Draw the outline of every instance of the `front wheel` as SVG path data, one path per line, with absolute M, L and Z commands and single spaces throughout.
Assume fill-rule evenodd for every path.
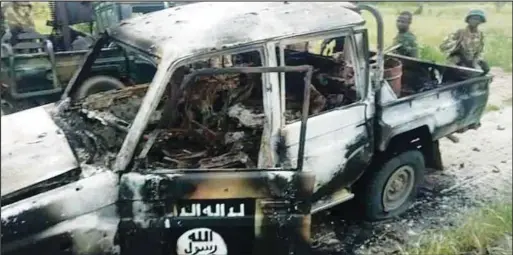
M 421 152 L 417 151 L 406 151 L 390 159 L 384 163 L 378 171 L 372 173 L 367 177 L 359 194 L 356 194 L 356 198 L 364 211 L 365 217 L 369 220 L 383 220 L 397 216 L 405 212 L 411 205 L 416 197 L 418 189 L 424 178 L 425 166 L 424 158 Z

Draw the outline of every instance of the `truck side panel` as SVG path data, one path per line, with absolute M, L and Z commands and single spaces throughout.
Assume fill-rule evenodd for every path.
M 2 254 L 111 254 L 119 220 L 116 205 L 118 197 L 118 188 L 119 176 L 111 172 L 105 172 L 40 194 L 3 207 L 1 216 L 2 238 Z
M 421 127 L 426 126 L 429 130 L 433 141 L 437 140 L 454 132 L 474 127 L 479 125 L 481 117 L 484 112 L 488 98 L 489 84 L 492 77 L 479 77 L 448 85 L 443 87 L 422 93 L 402 98 L 383 105 L 383 112 L 380 123 L 382 129 L 381 136 L 379 140 L 379 149 L 382 151 L 386 150 L 388 143 L 394 136 Z

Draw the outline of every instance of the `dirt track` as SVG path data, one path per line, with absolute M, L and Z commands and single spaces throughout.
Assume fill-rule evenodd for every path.
M 426 181 L 416 202 L 408 212 L 400 218 L 378 223 L 358 222 L 350 222 L 342 220 L 335 215 L 324 214 L 314 218 L 314 247 L 318 254 L 391 254 L 399 250 L 400 246 L 415 241 L 419 234 L 429 229 L 447 228 L 457 224 L 458 216 L 467 210 L 478 206 L 483 202 L 498 199 L 511 199 L 512 173 L 512 110 L 511 106 L 512 90 L 512 76 L 497 69 L 491 69 L 495 77 L 491 87 L 491 92 L 488 104 L 492 105 L 483 118 L 481 128 L 457 135 L 461 141 L 456 144 L 446 139 L 441 140 L 441 148 L 445 170 L 432 172 L 426 174 Z

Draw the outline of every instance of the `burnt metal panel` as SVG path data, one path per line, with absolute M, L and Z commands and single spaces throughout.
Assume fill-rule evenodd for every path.
M 356 5 L 346 2 L 230 2 L 200 2 L 167 9 L 131 19 L 122 21 L 119 26 L 112 29 L 112 35 L 117 39 L 140 49 L 156 48 L 161 57 L 167 54 L 180 58 L 199 52 L 207 52 L 211 50 L 243 45 L 259 41 L 263 41 L 303 34 L 307 34 L 337 29 L 363 24 L 364 20 L 362 16 L 356 12 Z M 196 31 L 193 33 L 182 33 L 182 31 Z M 194 17 L 202 17 L 200 20 Z
M 120 221 L 118 239 L 122 254 L 139 254 L 143 252 L 154 254 L 176 254 L 177 239 L 188 230 L 200 228 L 208 228 L 221 235 L 226 243 L 230 254 L 291 254 L 308 254 L 310 238 L 310 200 L 314 178 L 312 173 L 292 171 L 239 171 L 222 171 L 177 173 L 173 170 L 162 170 L 157 174 L 149 174 L 129 173 L 122 176 L 120 182 L 119 204 Z M 215 216 L 205 214 L 204 208 L 216 205 L 226 206 L 225 212 Z M 184 215 L 182 209 L 188 211 L 195 205 L 201 205 L 199 213 L 194 216 Z M 244 215 L 230 216 L 228 208 L 236 207 Z M 240 210 L 240 204 L 245 206 Z
M 113 248 L 114 237 L 119 219 L 115 205 L 118 198 L 118 175 L 111 172 L 103 172 L 56 189 L 51 190 L 15 203 L 2 207 L 1 223 L 2 231 L 2 254 L 109 254 L 98 250 Z
M 37 107 L 14 114 L 2 117 L 1 127 L 2 147 L 1 195 L 3 200 L 35 185 L 52 179 L 70 172 L 78 170 L 79 166 L 77 161 L 69 144 L 61 129 L 54 123 L 49 114 L 45 111 L 43 107 Z M 35 122 L 38 128 L 34 128 Z

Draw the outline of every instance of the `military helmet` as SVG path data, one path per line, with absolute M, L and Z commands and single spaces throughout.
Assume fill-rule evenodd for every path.
M 471 16 L 479 16 L 477 17 L 481 18 L 482 23 L 484 23 L 486 22 L 486 18 L 485 13 L 481 10 L 472 10 L 466 15 L 465 20 L 465 22 L 469 22 L 468 21 Z

